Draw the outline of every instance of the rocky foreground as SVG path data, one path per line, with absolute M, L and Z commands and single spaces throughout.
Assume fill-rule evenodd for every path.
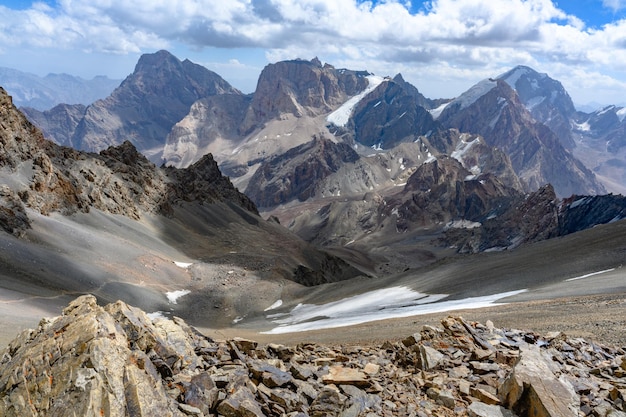
M 292 347 L 274 344 L 261 345 L 249 340 L 212 341 L 179 319 L 152 318 L 140 310 L 121 302 L 99 307 L 94 296 L 82 296 L 70 304 L 58 318 L 42 320 L 38 329 L 24 331 L 0 354 L 0 416 L 218 416 L 231 417 L 286 416 L 476 416 L 626 416 L 626 352 L 622 349 L 595 344 L 579 338 L 571 340 L 561 333 L 540 335 L 517 330 L 504 330 L 451 317 L 443 319 L 441 328 L 425 326 L 401 342 L 387 342 L 380 346 L 328 346 L 302 344 Z

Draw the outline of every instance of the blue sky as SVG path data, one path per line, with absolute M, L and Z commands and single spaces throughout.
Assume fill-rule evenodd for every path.
M 345 0 L 141 0 L 132 1 L 54 0 L 35 2 L 20 0 L 4 0 L 0 5 L 0 65 L 42 75 L 63 72 L 88 78 L 99 74 L 121 79 L 131 73 L 140 55 L 166 48 L 181 59 L 188 58 L 218 73 L 244 92 L 253 92 L 260 71 L 269 63 L 285 59 L 317 57 L 337 67 L 368 70 L 380 75 L 401 74 L 428 97 L 454 97 L 484 78 L 496 76 L 519 64 L 528 65 L 561 81 L 576 103 L 626 103 L 626 0 L 440 0 L 422 1 L 390 0 L 381 1 Z

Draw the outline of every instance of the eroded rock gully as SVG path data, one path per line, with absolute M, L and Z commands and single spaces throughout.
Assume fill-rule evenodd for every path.
M 120 302 L 100 307 L 93 296 L 86 295 L 77 299 L 68 306 L 60 317 L 42 320 L 38 329 L 22 332 L 0 355 L 0 416 L 213 416 L 236 417 L 283 416 L 299 417 L 310 416 L 372 417 L 377 416 L 624 416 L 626 408 L 626 357 L 623 349 L 605 346 L 555 333 L 542 336 L 528 332 L 495 328 L 489 321 L 484 325 L 453 317 L 442 320 L 442 327 L 423 326 L 419 331 L 400 342 L 386 342 L 380 346 L 324 346 L 306 343 L 291 347 L 275 344 L 261 345 L 246 339 L 212 341 L 179 319 L 151 318 L 142 311 Z

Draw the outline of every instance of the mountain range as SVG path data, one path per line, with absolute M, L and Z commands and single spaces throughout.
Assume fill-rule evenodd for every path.
M 503 329 L 450 317 L 442 321 L 443 329 L 426 325 L 407 338 L 373 347 L 317 345 L 300 340 L 296 348 L 273 343 L 276 334 L 333 328 L 396 317 L 511 302 L 625 292 L 623 264 L 626 259 L 626 196 L 605 193 L 620 186 L 624 165 L 623 109 L 611 106 L 593 113 L 577 112 L 559 82 L 524 66 L 481 82 L 455 99 L 428 99 L 399 75 L 385 78 L 359 70 L 338 69 L 317 59 L 278 62 L 263 69 L 254 95 L 241 94 L 216 73 L 161 51 L 142 56 L 133 73 L 108 96 L 88 104 L 61 104 L 44 111 L 16 106 L 11 96 L 0 87 L 0 347 L 0 413 L 8 415 L 213 415 L 236 416 L 291 415 L 414 415 L 428 409 L 434 414 L 519 415 L 615 414 L 624 411 L 624 351 L 554 332 L 542 338 L 533 332 Z M 216 342 L 192 327 L 219 332 L 224 329 L 267 333 L 267 347 L 243 338 Z M 608 329 L 620 329 L 619 317 L 611 318 Z
M 49 74 L 44 77 L 0 66 L 0 84 L 12 95 L 14 103 L 19 107 L 31 107 L 40 111 L 47 110 L 59 104 L 77 104 L 88 105 L 99 99 L 106 97 L 120 84 L 121 80 L 111 79 L 105 76 L 97 76 L 89 80 L 67 74 Z
M 495 78 L 482 81 L 455 99 L 428 99 L 400 75 L 385 78 L 362 70 L 339 69 L 315 59 L 272 63 L 261 72 L 255 94 L 244 95 L 217 74 L 187 60 L 181 61 L 165 50 L 142 56 L 133 72 L 109 96 L 87 105 L 62 104 L 45 111 L 15 107 L 9 95 L 2 91 L 0 174 L 3 186 L 0 201 L 3 295 L 24 302 L 61 306 L 73 295 L 91 292 L 104 302 L 121 298 L 148 311 L 168 311 L 194 323 L 210 321 L 217 327 L 268 319 L 263 311 L 279 299 L 286 309 L 304 301 L 325 301 L 402 282 L 414 289 L 457 297 L 478 291 L 459 270 L 448 270 L 466 254 L 488 256 L 481 269 L 481 292 L 521 291 L 521 285 L 537 286 L 574 274 L 615 267 L 622 253 L 622 220 L 626 215 L 626 198 L 606 191 L 620 182 L 622 109 L 613 106 L 592 114 L 577 112 L 560 83 L 527 67 L 518 67 Z M 549 251 L 564 252 L 559 273 L 541 274 L 542 255 L 517 271 L 509 269 L 506 283 L 488 267 L 501 260 L 521 256 L 547 240 L 573 246 L 563 250 L 555 242 Z M 600 227 L 610 236 L 581 256 L 575 235 Z M 576 254 L 581 262 L 564 262 Z M 184 294 L 184 305 L 175 301 Z

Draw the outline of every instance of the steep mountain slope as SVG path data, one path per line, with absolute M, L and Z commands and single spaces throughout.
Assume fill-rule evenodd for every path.
M 43 77 L 23 72 L 13 69 L 0 67 L 0 83 L 12 96 L 17 107 L 30 107 L 39 111 L 47 110 L 59 104 L 78 104 L 87 105 L 99 99 L 105 98 L 120 84 L 121 80 L 110 79 L 104 76 L 98 76 L 88 80 L 66 74 L 49 74 Z
M 626 166 L 623 162 L 626 157 L 626 129 L 623 121 L 625 113 L 621 107 L 609 106 L 590 113 L 577 112 L 569 96 L 561 84 L 546 74 L 541 74 L 528 67 L 519 66 L 498 77 L 508 83 L 517 93 L 522 103 L 535 119 L 549 127 L 557 136 L 564 147 L 572 152 L 588 169 L 592 170 L 604 187 L 611 192 L 626 194 L 626 188 L 623 184 L 626 179 Z
M 548 183 L 552 184 L 559 196 L 566 197 L 572 194 L 601 194 L 605 192 L 604 187 L 598 182 L 593 173 L 561 145 L 558 137 L 546 126 L 536 121 L 521 103 L 518 96 L 504 80 L 484 80 L 447 105 L 437 120 L 445 126 L 458 128 L 460 131 L 477 133 L 484 137 L 488 145 L 503 149 L 509 156 L 517 173 L 527 185 L 529 190 L 535 190 Z
M 421 105 L 423 101 L 414 87 L 403 81 L 399 76 L 399 81 L 391 80 L 386 80 L 382 83 L 355 106 L 348 122 L 345 127 L 349 131 L 353 132 L 353 140 L 360 144 L 379 149 L 388 149 L 402 142 L 413 142 L 420 136 L 429 134 L 440 129 L 439 124 L 434 121 L 430 113 Z
M 90 292 L 105 300 L 126 299 L 152 311 L 176 309 L 176 314 L 198 321 L 214 320 L 215 325 L 223 325 L 249 313 L 261 311 L 280 297 L 292 297 L 306 286 L 353 277 L 361 273 L 338 258 L 318 250 L 274 222 L 262 220 L 251 200 L 235 189 L 230 181 L 222 175 L 210 154 L 186 169 L 158 168 L 137 151 L 130 142 L 105 149 L 99 154 L 90 154 L 59 146 L 47 140 L 12 104 L 10 97 L 0 89 L 0 181 L 4 184 L 0 190 L 0 284 L 0 300 L 32 307 L 31 300 L 49 307 L 67 299 L 66 295 Z M 168 300 L 165 293 L 188 294 L 184 306 Z
M 238 94 L 222 94 L 201 99 L 195 102 L 186 116 L 180 121 L 175 124 L 166 139 L 162 157 L 168 166 L 183 168 L 195 162 L 207 153 L 223 153 L 227 149 L 231 149 L 242 141 L 238 131 L 245 116 L 251 97 Z
M 40 111 L 30 108 L 22 108 L 21 110 L 31 122 L 44 132 L 46 137 L 51 140 L 60 145 L 76 148 L 73 139 L 76 128 L 82 120 L 86 110 L 86 106 L 79 104 L 72 105 L 66 104 L 59 104 L 48 110 Z

